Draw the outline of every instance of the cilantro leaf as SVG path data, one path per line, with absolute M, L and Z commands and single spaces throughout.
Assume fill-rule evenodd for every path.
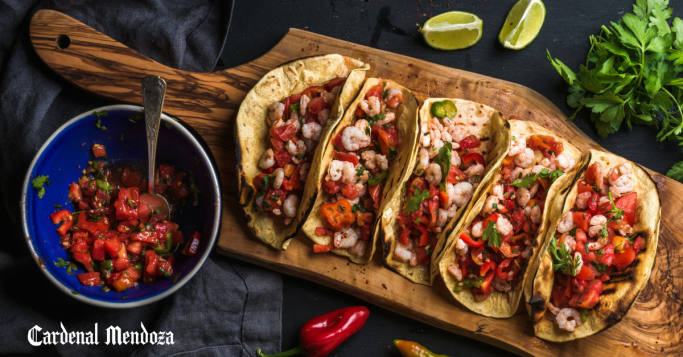
M 37 192 L 39 199 L 42 199 L 46 191 L 43 185 L 45 184 L 50 185 L 49 179 L 49 175 L 44 176 L 40 175 L 33 179 L 31 183 L 33 188 L 37 190 L 39 192 Z
M 503 235 L 497 231 L 497 224 L 491 220 L 483 232 L 482 239 L 487 242 L 490 247 L 494 247 L 499 248 L 502 243 L 501 239 Z
M 683 50 L 683 20 L 677 17 L 673 21 L 672 25 L 672 29 L 675 34 L 675 40 L 673 43 L 673 47 L 679 50 Z
M 434 160 L 434 162 L 441 166 L 442 172 L 442 179 L 445 183 L 451 167 L 452 153 L 452 143 L 445 141 L 443 147 L 441 147 L 437 156 Z
M 421 191 L 418 187 L 414 192 L 414 196 L 406 203 L 406 207 L 404 208 L 403 212 L 408 213 L 413 212 L 419 209 L 421 205 L 424 200 L 430 198 L 429 190 L 427 188 Z

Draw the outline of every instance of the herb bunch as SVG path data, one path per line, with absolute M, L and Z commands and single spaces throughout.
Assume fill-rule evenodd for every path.
M 548 59 L 569 85 L 567 101 L 568 105 L 577 110 L 568 120 L 573 120 L 582 108 L 591 108 L 590 118 L 602 139 L 614 133 L 625 123 L 630 130 L 635 125 L 658 126 L 659 130 L 657 137 L 658 141 L 677 140 L 683 147 L 683 108 L 683 78 L 676 78 L 683 70 L 683 20 L 675 18 L 669 23 L 674 10 L 668 7 L 670 0 L 637 0 L 632 13 L 627 13 L 617 22 L 612 22 L 610 27 L 602 26 L 599 36 L 590 35 L 591 46 L 585 65 L 581 65 L 577 74 L 558 59 L 553 59 L 548 51 Z M 679 161 L 666 174 L 677 180 L 683 179 L 683 161 Z

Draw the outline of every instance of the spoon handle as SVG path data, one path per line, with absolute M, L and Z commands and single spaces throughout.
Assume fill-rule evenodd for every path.
M 154 171 L 155 165 L 156 147 L 161 118 L 161 114 L 166 90 L 166 83 L 160 76 L 151 75 L 143 78 L 142 83 L 142 91 L 146 130 L 147 135 L 148 157 L 148 181 L 149 193 L 154 195 Z

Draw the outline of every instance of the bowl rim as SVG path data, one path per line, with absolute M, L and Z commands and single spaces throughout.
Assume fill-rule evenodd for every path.
M 57 279 L 45 268 L 41 265 L 45 263 L 38 255 L 33 244 L 34 237 L 30 234 L 27 219 L 27 196 L 31 174 L 38 160 L 51 142 L 63 131 L 69 126 L 90 115 L 95 111 L 108 110 L 106 111 L 125 110 L 139 112 L 143 112 L 143 107 L 134 105 L 116 104 L 96 108 L 85 112 L 71 119 L 58 128 L 43 144 L 34 157 L 25 175 L 20 203 L 21 211 L 22 229 L 29 249 L 39 269 L 60 291 L 77 300 L 98 307 L 121 309 L 139 307 L 159 301 L 169 296 L 185 285 L 198 271 L 203 265 L 213 249 L 220 228 L 222 207 L 221 200 L 221 189 L 215 167 L 206 151 L 192 133 L 181 124 L 162 112 L 161 119 L 165 125 L 169 124 L 185 136 L 201 155 L 200 159 L 208 164 L 211 182 L 216 193 L 213 204 L 216 208 L 211 229 L 208 246 L 196 264 L 187 274 L 166 290 L 154 296 L 137 300 L 115 302 L 98 300 L 82 294 L 73 294 L 71 289 Z

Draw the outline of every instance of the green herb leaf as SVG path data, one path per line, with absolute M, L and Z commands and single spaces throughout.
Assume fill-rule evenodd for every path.
M 486 227 L 483 232 L 482 239 L 487 242 L 490 247 L 494 247 L 499 248 L 502 243 L 501 239 L 503 235 L 497 231 L 497 224 L 491 220 Z
M 426 199 L 430 198 L 429 190 L 427 188 L 421 191 L 418 187 L 414 192 L 414 196 L 407 202 L 403 212 L 410 213 L 418 210 L 421 206 L 422 202 Z
M 44 183 L 48 186 L 50 185 L 49 179 L 49 175 L 40 175 L 33 179 L 31 183 L 33 188 L 37 190 L 38 191 L 37 193 L 40 200 L 44 196 L 45 192 Z
M 442 179 L 445 183 L 451 167 L 452 153 L 452 146 L 450 142 L 444 142 L 444 146 L 440 148 L 439 152 L 437 156 L 434 160 L 434 162 L 441 166 L 442 172 Z

